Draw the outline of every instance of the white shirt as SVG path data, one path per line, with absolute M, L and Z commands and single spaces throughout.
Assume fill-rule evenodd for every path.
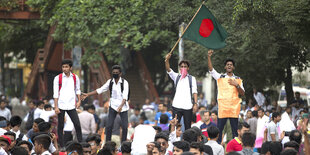
M 16 139 L 20 137 L 19 136 L 21 133 L 19 129 L 17 132 L 13 131 L 13 129 L 10 130 L 10 131 L 15 133 L 16 135 Z M 22 138 L 22 140 L 23 140 L 27 141 L 28 139 L 25 133 Z
M 172 106 L 176 108 L 183 109 L 187 110 L 192 109 L 193 104 L 192 101 L 190 91 L 189 81 L 188 74 L 187 74 L 185 78 L 181 79 L 181 77 L 178 82 L 174 98 L 172 104 Z M 192 94 L 197 94 L 197 85 L 196 80 L 194 76 L 192 76 Z M 176 73 L 171 69 L 170 68 L 170 72 L 167 72 L 171 79 L 176 83 L 177 76 L 180 74 Z
M 128 101 L 127 103 L 128 97 L 129 87 L 128 82 L 124 79 L 123 89 L 124 89 L 122 94 L 121 88 L 122 78 L 120 77 L 118 81 L 118 83 L 116 83 L 114 78 L 113 77 L 112 86 L 112 95 L 110 98 L 110 104 L 111 108 L 112 108 L 117 111 L 118 108 L 121 104 L 123 99 L 127 100 L 126 101 L 126 102 L 122 108 L 122 110 L 121 112 L 127 111 L 129 108 Z M 100 94 L 104 92 L 109 90 L 109 87 L 111 79 L 109 79 L 104 85 L 96 90 L 98 94 Z
M 2 116 L 6 118 L 6 120 L 10 120 L 11 116 L 11 111 L 7 108 L 6 107 L 2 110 L 1 108 L 0 111 L 0 116 Z
M 212 77 L 216 80 L 217 80 L 222 77 L 220 76 L 223 74 L 219 74 L 213 67 L 213 70 L 211 71 L 209 71 Z M 228 76 L 226 72 L 224 75 L 223 73 L 225 79 L 226 78 L 235 78 L 236 80 L 237 76 L 236 76 L 233 74 L 232 76 Z M 241 82 L 240 89 L 241 87 L 244 92 L 243 82 Z
M 257 124 L 256 137 L 259 137 L 262 132 L 262 130 L 266 129 L 264 128 L 267 127 L 269 119 L 269 116 L 268 118 L 265 114 L 261 119 L 260 116 L 257 120 Z
M 46 151 L 41 154 L 42 155 L 50 155 L 52 154 L 48 151 Z
M 76 86 L 74 86 L 74 81 L 72 72 L 68 78 L 65 74 L 66 73 L 62 73 L 62 86 L 59 93 L 59 75 L 57 75 L 54 79 L 53 87 L 54 91 L 54 95 L 53 96 L 54 98 L 58 98 L 58 108 L 62 110 L 70 110 L 75 109 L 76 99 L 76 95 L 80 95 L 81 94 L 80 87 L 80 81 L 77 75 L 76 76 Z
M 56 114 L 54 110 L 49 111 L 45 111 L 45 110 L 41 113 L 40 118 L 42 118 L 45 122 L 49 122 L 49 118 Z
M 34 120 L 38 118 L 40 118 L 40 116 L 43 111 L 42 109 L 38 108 L 36 108 L 34 112 L 34 117 L 33 115 L 34 119 Z
M 210 140 L 206 143 L 204 144 L 207 145 L 211 147 L 213 152 L 213 155 L 224 155 L 225 153 L 223 146 L 219 144 L 215 141 L 214 140 Z
M 255 93 L 257 94 L 253 93 L 253 95 L 254 97 L 259 106 L 263 106 L 264 103 L 266 98 L 265 98 L 263 94 L 259 92 Z

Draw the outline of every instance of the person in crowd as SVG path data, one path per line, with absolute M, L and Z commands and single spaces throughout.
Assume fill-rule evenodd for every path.
M 281 142 L 276 141 L 274 142 L 270 141 L 268 142 L 269 141 L 265 142 L 262 144 L 261 153 L 261 154 L 272 155 L 280 155 L 280 153 L 282 150 L 282 146 Z
M 6 107 L 8 103 L 8 101 L 6 100 L 1 99 L 0 102 L 0 116 L 2 116 L 6 118 L 6 120 L 10 120 L 11 116 L 11 111 Z
M 84 108 L 82 112 L 78 114 L 79 120 L 80 120 L 80 124 L 82 131 L 82 140 L 85 141 L 88 135 L 96 133 L 96 125 L 94 115 L 89 112 L 88 111 L 88 110 L 90 106 L 91 105 L 86 104 L 85 106 L 84 104 Z
M 83 155 L 83 148 L 81 144 L 77 142 L 74 141 L 70 143 L 66 146 L 66 149 L 67 155 Z
M 293 141 L 290 141 L 284 144 L 284 150 L 291 149 L 293 149 L 297 151 L 298 152 L 299 152 L 299 148 L 300 146 L 297 142 Z
M 216 71 L 213 67 L 211 60 L 211 57 L 214 51 L 210 49 L 208 52 L 208 65 L 209 71 L 212 76 L 216 81 L 217 79 L 218 95 L 217 99 L 218 101 L 218 117 L 219 115 L 218 123 L 217 125 L 220 131 L 220 134 L 218 139 L 218 143 L 222 143 L 222 132 L 227 121 L 229 118 L 232 131 L 233 137 L 237 137 L 238 135 L 237 131 L 238 127 L 238 119 L 241 107 L 242 98 L 241 100 L 238 95 L 244 96 L 245 92 L 243 87 L 243 83 L 240 77 L 235 76 L 233 72 L 235 68 L 235 64 L 234 60 L 230 59 L 227 59 L 224 64 L 225 66 L 226 73 L 225 74 L 221 74 Z
M 218 138 L 219 134 L 219 130 L 218 128 L 214 126 L 210 126 L 207 130 L 208 134 L 210 140 L 206 143 L 204 144 L 209 146 L 211 147 L 213 151 L 213 155 L 221 155 L 225 154 L 223 146 L 219 144 L 216 142 Z
M 0 137 L 2 134 L 3 136 L 6 131 L 7 133 L 7 130 L 8 126 L 6 118 L 2 116 L 0 116 Z
M 264 131 L 266 128 L 269 120 L 269 116 L 268 118 L 264 113 L 264 109 L 263 108 L 259 108 L 257 112 L 258 116 L 257 120 L 256 135 L 256 139 L 255 148 L 260 149 L 262 145 L 262 142 L 264 138 Z
M 121 77 L 122 75 L 122 71 L 120 66 L 119 65 L 115 65 L 113 66 L 112 67 L 112 71 L 113 79 L 109 79 L 102 87 L 94 91 L 87 93 L 83 93 L 82 96 L 82 100 L 83 100 L 89 96 L 97 94 L 100 94 L 106 91 L 110 90 L 110 106 L 108 115 L 108 119 L 105 131 L 106 133 L 106 142 L 111 141 L 114 122 L 117 115 L 120 115 L 121 119 L 122 133 L 121 141 L 123 142 L 127 139 L 128 123 L 128 115 L 129 105 L 127 101 L 128 101 L 129 93 L 129 85 L 127 81 Z
M 160 143 L 155 141 L 155 142 L 148 143 L 147 146 L 147 155 L 167 155 L 165 154 L 164 153 L 162 147 Z
M 202 114 L 205 110 L 206 112 L 206 107 L 202 106 L 199 106 L 198 108 L 198 112 L 196 114 L 196 122 L 192 124 L 192 127 L 195 126 L 199 128 L 201 128 L 199 127 L 203 124 L 203 120 L 202 122 L 201 117 L 204 115 Z
M 255 134 L 254 134 L 250 132 L 246 133 L 244 133 L 242 137 L 242 150 L 238 152 L 242 155 L 259 155 L 259 153 L 255 152 L 253 152 L 253 150 L 255 142 L 256 137 Z
M 51 154 L 48 150 L 51 143 L 51 140 L 49 136 L 45 134 L 41 134 L 43 135 L 39 135 L 34 138 L 34 147 L 35 147 L 34 149 L 36 154 L 39 155 L 51 155 Z
M 96 113 L 96 109 L 95 105 L 91 104 L 87 104 L 89 105 L 87 111 L 88 112 L 94 116 L 95 124 L 96 126 L 95 127 L 96 131 L 99 129 L 100 119 L 98 115 Z
M 281 155 L 298 155 L 298 152 L 296 150 L 292 149 L 285 149 L 287 150 L 283 150 L 280 154 Z
M 1 153 L 5 154 L 3 153 L 9 154 L 9 151 L 11 143 L 11 139 L 8 137 L 4 135 L 1 135 L 0 138 L 0 153 Z
M 49 122 L 51 117 L 56 115 L 55 111 L 53 110 L 51 105 L 50 104 L 46 104 L 45 103 L 44 108 L 43 112 L 40 114 L 39 118 L 42 118 L 45 122 Z
M 28 155 L 31 155 L 32 150 L 33 146 L 32 143 L 31 143 L 28 141 L 23 140 L 19 142 L 18 142 L 16 146 L 18 146 L 22 147 L 26 149 L 28 153 Z
M 207 107 L 208 103 L 207 105 L 207 101 L 204 96 L 204 93 L 200 93 L 199 95 L 198 102 L 198 106 L 202 106 Z
M 173 155 L 180 155 L 184 152 L 186 152 L 190 150 L 190 144 L 188 142 L 184 141 L 177 141 L 173 143 Z
M 121 151 L 122 155 L 130 155 L 131 153 L 131 145 L 132 143 L 128 141 L 126 141 L 122 143 L 121 146 Z
M 211 120 L 216 126 L 218 121 L 218 116 L 217 111 L 212 111 L 211 114 Z
M 11 151 L 12 147 L 13 149 L 16 144 L 16 134 L 13 132 L 9 131 L 3 134 L 11 139 L 11 145 L 9 147 L 9 151 L 10 149 Z
M 72 70 L 72 60 L 64 59 L 62 62 L 62 69 L 63 73 L 60 74 L 55 77 L 53 83 L 53 91 L 54 95 L 53 96 L 54 100 L 55 112 L 58 116 L 58 140 L 61 147 L 64 147 L 64 138 L 63 134 L 64 122 L 65 113 L 67 113 L 70 117 L 75 129 L 77 138 L 79 142 L 82 142 L 82 133 L 79 118 L 76 110 L 80 107 L 81 100 L 80 95 L 81 94 L 80 87 L 80 81 L 77 75 L 76 75 L 71 72 Z
M 246 116 L 245 121 L 248 122 L 248 120 L 252 118 L 253 116 L 252 117 L 252 112 L 253 111 L 249 110 L 246 112 Z
M 145 98 L 145 103 L 142 107 L 142 110 L 145 112 L 153 112 L 155 108 L 154 107 L 154 106 L 150 104 L 150 100 L 147 98 L 146 100 Z
M 160 118 L 162 114 L 166 114 L 168 117 L 168 121 L 172 120 L 172 115 L 168 112 L 167 111 L 167 106 L 165 104 L 161 103 L 158 105 L 158 110 L 160 111 L 156 113 L 155 118 L 155 126 L 159 124 L 158 123 L 160 120 Z
M 203 123 L 200 127 L 201 131 L 204 136 L 208 137 L 207 129 L 212 126 L 216 126 L 216 124 L 212 122 L 211 123 L 210 117 L 211 119 L 211 115 L 210 111 L 204 111 L 200 114 L 202 114 L 202 119 Z
M 44 102 L 42 101 L 38 101 L 36 104 L 36 109 L 34 111 L 34 119 L 40 118 L 41 113 L 44 111 Z
M 34 112 L 36 108 L 36 105 L 33 100 L 30 100 L 27 105 L 28 105 L 29 111 L 25 117 L 24 117 L 23 121 L 27 123 L 26 124 L 25 127 L 27 131 L 31 129 L 33 125 L 34 117 Z
M 113 125 L 111 140 L 115 142 L 117 145 L 119 147 L 121 143 L 121 139 L 123 135 L 121 134 L 123 134 L 122 129 L 122 124 L 121 124 L 122 122 L 121 117 L 120 115 L 116 115 Z M 101 125 L 101 130 L 105 131 L 106 134 L 108 132 L 106 132 L 109 119 L 107 115 L 106 117 L 103 118 Z
M 197 104 L 197 87 L 196 78 L 193 76 L 188 74 L 189 69 L 190 65 L 189 61 L 184 60 L 180 61 L 179 66 L 181 73 L 182 74 L 179 74 L 175 72 L 170 68 L 170 64 L 169 61 L 171 57 L 170 53 L 166 55 L 165 60 L 165 64 L 166 70 L 170 77 L 173 81 L 175 85 L 175 93 L 173 99 L 172 105 L 173 113 L 173 118 L 176 114 L 177 115 L 177 119 L 180 123 L 183 116 L 185 130 L 191 128 L 192 117 L 193 113 L 193 106 Z M 194 100 L 192 100 L 192 97 L 194 97 Z
M 116 144 L 116 143 L 112 141 L 108 141 L 108 143 L 107 141 L 102 149 L 103 150 L 107 150 L 113 155 L 117 155 L 118 149 L 117 151 Z
M 252 118 L 250 118 L 247 122 L 250 126 L 250 132 L 254 134 L 256 137 L 257 127 L 257 122 L 258 118 L 257 120 L 258 114 L 258 112 L 257 111 L 253 111 L 252 114 Z
M 280 141 L 281 139 L 280 140 L 277 128 L 277 123 L 281 121 L 281 117 L 280 113 L 276 112 L 272 113 L 272 121 L 268 124 L 267 129 L 267 141 Z
M 256 88 L 253 88 L 253 96 L 256 101 L 256 102 L 260 108 L 261 107 L 262 107 L 266 100 L 265 96 L 260 92 L 258 92 Z
M 129 119 L 129 121 L 131 124 L 131 125 L 133 128 L 137 126 L 138 124 L 139 126 L 140 112 L 140 108 L 139 107 L 135 107 L 134 110 L 134 114 L 131 115 Z
M 193 142 L 190 144 L 190 148 L 189 152 L 193 153 L 195 155 L 203 155 L 203 149 L 204 151 L 203 146 L 203 144 L 198 142 Z
M 13 148 L 11 152 L 11 155 L 28 155 L 28 154 L 27 150 L 23 147 L 17 146 Z
M 22 118 L 19 116 L 15 115 L 11 117 L 10 122 L 12 129 L 10 131 L 14 132 L 16 135 L 16 139 L 17 143 L 22 140 L 26 140 L 28 139 L 25 134 L 20 131 L 20 127 L 22 122 Z
M 164 152 L 165 155 L 170 154 L 168 155 L 172 155 L 172 152 L 166 148 L 170 147 L 169 146 L 169 142 L 168 144 L 169 137 L 166 133 L 162 132 L 158 133 L 155 135 L 154 141 L 160 143 L 162 152 Z
M 41 118 L 38 118 L 34 120 L 33 123 L 32 129 L 31 129 L 27 132 L 27 136 L 28 138 L 32 138 L 34 134 L 39 132 L 38 123 L 39 125 L 42 121 L 43 122 L 45 121 Z
M 101 140 L 101 139 L 99 135 L 93 134 L 94 135 L 89 135 L 86 140 L 86 142 L 90 144 L 91 148 L 91 155 L 96 155 L 100 149 L 101 145 L 100 146 Z
M 303 108 L 307 106 L 304 101 L 300 96 L 300 92 L 296 91 L 295 94 L 295 99 L 299 104 L 301 108 Z
M 86 142 L 82 142 L 81 144 L 83 148 L 83 155 L 91 155 L 91 148 L 90 144 Z
M 249 132 L 250 130 L 250 125 L 245 122 L 243 122 L 238 124 L 238 128 L 237 133 L 238 131 L 238 137 L 236 137 L 233 139 L 228 143 L 226 148 L 226 152 L 241 151 L 242 149 L 242 138 L 243 134 Z
M 160 122 L 159 126 L 162 130 L 163 131 L 168 131 L 169 129 L 168 122 L 169 118 L 168 115 L 164 114 L 163 113 L 160 117 Z

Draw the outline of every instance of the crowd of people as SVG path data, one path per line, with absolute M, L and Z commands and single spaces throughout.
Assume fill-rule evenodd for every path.
M 253 96 L 243 105 L 240 98 L 245 92 L 241 78 L 233 74 L 235 63 L 230 59 L 226 60 L 224 66 L 226 74 L 220 74 L 213 68 L 211 59 L 214 50 L 208 50 L 208 57 L 209 72 L 217 82 L 218 91 L 217 99 L 208 103 L 203 94 L 198 94 L 196 81 L 195 77 L 188 74 L 190 63 L 184 60 L 179 63 L 180 74 L 173 71 L 170 67 L 169 61 L 171 54 L 166 55 L 165 60 L 166 72 L 176 85 L 172 98 L 166 97 L 161 101 L 155 98 L 153 102 L 148 98 L 143 105 L 132 106 L 129 102 L 130 95 L 128 82 L 122 78 L 122 71 L 120 66 L 116 65 L 112 67 L 112 78 L 99 88 L 86 94 L 80 91 L 80 84 L 78 76 L 72 73 L 72 61 L 66 59 L 62 63 L 63 73 L 56 76 L 54 80 L 54 94 L 51 100 L 45 99 L 37 101 L 28 101 L 29 111 L 23 120 L 19 114 L 11 115 L 12 108 L 16 103 L 10 105 L 5 96 L 1 97 L 0 110 L 0 155 L 51 155 L 63 154 L 72 155 L 105 155 L 130 154 L 139 155 L 143 154 L 150 155 L 179 155 L 184 154 L 205 155 L 221 155 L 225 154 L 234 155 L 252 155 L 259 154 L 274 155 L 309 154 L 309 115 L 307 103 L 300 98 L 300 94 L 296 92 L 296 98 L 283 109 L 275 101 L 270 104 L 263 94 L 253 88 Z M 100 94 L 106 91 L 110 91 L 109 107 L 98 108 L 96 102 L 80 106 L 83 100 L 90 96 Z

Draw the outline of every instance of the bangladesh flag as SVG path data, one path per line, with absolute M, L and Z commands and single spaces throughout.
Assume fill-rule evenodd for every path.
M 213 49 L 218 49 L 222 48 L 226 46 L 225 40 L 227 37 L 227 33 L 225 29 L 221 26 L 217 20 L 207 8 L 204 4 L 202 6 L 196 16 L 183 35 L 183 38 L 190 40 L 191 40 L 208 48 Z

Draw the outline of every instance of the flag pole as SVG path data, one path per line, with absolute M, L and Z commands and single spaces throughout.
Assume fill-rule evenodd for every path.
M 199 8 L 196 12 L 194 16 L 192 18 L 189 23 L 184 30 L 182 34 L 177 41 L 169 53 L 170 54 L 172 54 L 177 45 L 180 41 L 186 31 L 191 24 L 193 20 L 196 16 L 200 10 L 202 6 L 205 2 L 206 1 L 203 1 Z

